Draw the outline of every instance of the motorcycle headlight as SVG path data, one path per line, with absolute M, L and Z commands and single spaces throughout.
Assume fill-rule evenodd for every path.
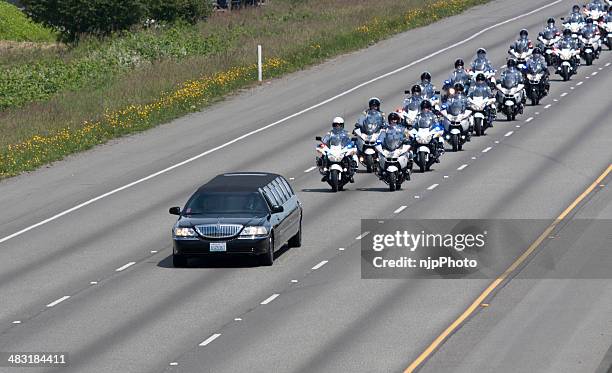
M 341 162 L 343 158 L 343 156 L 341 155 L 329 153 L 328 156 L 329 161 L 334 162 Z
M 420 144 L 428 144 L 431 140 L 433 135 L 429 134 L 424 136 L 418 135 L 416 138 L 417 142 Z

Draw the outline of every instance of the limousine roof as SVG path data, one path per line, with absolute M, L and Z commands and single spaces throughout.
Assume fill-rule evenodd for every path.
M 277 174 L 258 172 L 236 172 L 234 173 L 226 173 L 218 175 L 208 182 L 199 188 L 199 191 L 222 192 L 239 192 L 258 191 L 259 188 L 262 188 L 277 178 L 282 176 Z

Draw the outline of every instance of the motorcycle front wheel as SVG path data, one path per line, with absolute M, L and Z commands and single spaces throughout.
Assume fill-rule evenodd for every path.
M 419 168 L 421 173 L 423 173 L 425 172 L 427 168 L 426 166 L 427 162 L 426 157 L 426 153 L 424 152 L 419 152 Z
M 458 151 L 458 141 L 459 143 L 458 135 L 454 134 L 452 135 L 451 136 L 451 141 L 452 149 L 454 152 Z
M 339 171 L 337 170 L 332 170 L 330 174 L 329 182 L 331 186 L 332 190 L 332 192 L 337 192 L 339 189 Z
M 395 172 L 389 174 L 389 178 L 388 182 L 390 191 L 392 192 L 396 190 L 397 176 Z
M 476 136 L 480 136 L 483 134 L 482 127 L 483 120 L 480 118 L 475 118 L 474 128 L 475 134 Z

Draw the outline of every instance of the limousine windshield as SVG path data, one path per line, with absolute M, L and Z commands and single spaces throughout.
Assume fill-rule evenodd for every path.
M 183 214 L 188 215 L 215 214 L 257 213 L 268 214 L 268 207 L 263 197 L 257 192 L 230 193 L 226 192 L 207 192 L 203 191 L 195 195 L 187 204 Z

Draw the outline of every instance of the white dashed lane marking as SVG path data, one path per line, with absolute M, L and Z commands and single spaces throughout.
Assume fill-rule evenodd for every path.
M 543 108 L 547 109 L 551 107 L 552 105 L 553 104 L 549 104 L 547 105 Z
M 434 184 L 430 185 L 427 189 L 428 190 L 432 190 L 436 188 L 439 184 Z
M 567 95 L 568 93 L 567 92 L 563 92 L 560 96 L 561 97 L 563 97 Z
M 367 231 L 365 232 L 360 235 L 356 237 L 356 240 L 360 240 L 365 237 L 371 232 Z
M 46 307 L 50 308 L 55 306 L 60 303 L 70 298 L 70 296 L 64 296 L 46 305 Z
M 508 132 L 503 136 L 507 137 L 511 136 L 514 132 L 515 131 L 510 131 Z
M 329 262 L 326 260 L 324 260 L 312 267 L 312 270 L 316 270 L 320 268 Z
M 484 149 L 483 148 L 482 153 L 486 153 L 492 149 L 492 147 L 488 147 Z
M 464 164 L 460 166 L 456 169 L 460 171 L 464 169 L 468 166 L 468 164 Z
M 281 294 L 275 293 L 260 303 L 261 305 L 265 305 L 271 302 L 279 296 Z
M 122 271 L 128 268 L 136 263 L 137 262 L 130 262 L 116 269 L 115 271 L 118 272 Z
M 314 167 L 311 167 L 305 170 L 304 173 L 307 173 L 315 169 L 316 167 L 317 166 L 312 166 Z
M 527 123 L 531 122 L 534 118 L 532 117 L 530 117 L 524 121 Z
M 581 81 L 577 83 L 576 86 L 579 86 L 583 84 L 585 82 Z
M 598 74 L 598 72 L 596 71 L 594 72 L 590 75 L 594 76 Z
M 402 212 L 403 210 L 407 208 L 408 207 L 404 205 L 400 207 L 394 211 L 394 214 L 398 214 Z
M 205 340 L 198 345 L 201 346 L 205 346 L 209 344 L 222 335 L 219 333 L 215 333 Z

